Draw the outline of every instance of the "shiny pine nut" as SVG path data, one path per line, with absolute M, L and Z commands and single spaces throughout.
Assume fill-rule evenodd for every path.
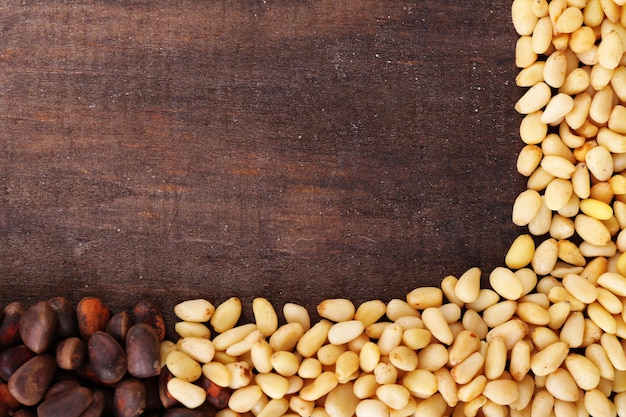
M 409 402 L 411 394 L 407 388 L 401 385 L 397 384 L 386 384 L 378 387 L 376 391 L 376 397 L 380 400 L 391 409 L 398 410 L 404 408 Z
M 252 363 L 257 370 L 262 373 L 270 372 L 274 368 L 271 362 L 271 358 L 274 352 L 268 342 L 264 340 L 259 340 L 261 341 L 256 342 L 251 346 L 250 355 Z
M 185 353 L 180 351 L 174 351 L 169 353 L 166 359 L 166 365 L 169 371 L 176 377 L 184 381 L 190 382 L 194 382 L 201 376 L 202 372 L 200 364 Z
M 348 321 L 336 323 L 332 325 L 328 332 L 328 339 L 331 344 L 340 345 L 347 343 L 351 341 L 363 333 L 365 329 L 364 323 L 358 320 L 350 320 Z
M 415 309 L 422 310 L 431 307 L 437 307 L 443 304 L 443 293 L 441 289 L 436 287 L 420 287 L 409 292 L 406 297 L 406 300 L 409 305 Z
M 311 357 L 320 349 L 327 339 L 329 330 L 332 326 L 331 322 L 327 320 L 321 320 L 314 325 L 305 333 L 301 337 L 296 346 L 297 352 L 304 357 Z
M 261 373 L 254 376 L 254 381 L 256 384 L 263 392 L 266 395 L 270 398 L 275 399 L 283 398 L 286 394 L 288 390 L 289 384 L 287 378 L 278 374 L 272 373 Z
M 358 320 L 366 327 L 374 323 L 380 319 L 385 313 L 387 306 L 382 301 L 378 300 L 370 300 L 361 304 L 357 309 L 354 316 L 354 320 Z
M 531 356 L 531 369 L 535 375 L 542 376 L 548 375 L 556 370 L 564 360 L 569 352 L 567 343 L 560 341 L 552 344 L 537 352 Z
M 312 401 L 305 400 L 296 394 L 289 399 L 289 408 L 297 414 L 295 415 L 307 416 L 312 414 L 316 404 Z
M 196 299 L 184 301 L 174 306 L 174 312 L 177 317 L 183 321 L 204 323 L 209 321 L 215 310 L 214 306 L 207 300 L 203 299 Z
M 433 395 L 437 390 L 437 378 L 433 373 L 422 369 L 418 369 L 407 373 L 403 378 L 401 382 L 403 386 L 409 390 L 411 394 L 419 398 L 427 398 Z
M 178 335 L 183 338 L 188 337 L 198 337 L 207 338 L 207 339 L 211 337 L 211 331 L 207 326 L 202 323 L 184 321 L 180 321 L 175 324 L 175 330 Z
M 574 348 L 579 347 L 583 344 L 584 336 L 584 317 L 582 312 L 577 311 L 572 312 L 563 324 L 561 331 L 559 336 L 562 341 L 567 342 L 570 347 Z
M 457 393 L 459 400 L 463 402 L 469 402 L 481 395 L 487 382 L 487 378 L 483 375 L 478 375 L 470 382 L 459 387 Z
M 324 408 L 329 416 L 332 415 L 342 416 L 347 415 L 352 416 L 356 411 L 356 407 L 360 401 L 353 391 L 353 384 L 350 382 L 345 384 L 339 384 L 328 394 L 324 403 Z
M 364 399 L 375 395 L 375 392 L 379 385 L 376 380 L 375 376 L 371 373 L 367 373 L 360 376 L 354 381 L 353 390 L 356 397 L 360 399 Z
M 592 389 L 594 390 L 587 391 L 584 395 L 584 404 L 585 408 L 589 414 L 595 417 L 610 417 L 616 415 L 615 405 L 598 389 Z
M 437 382 L 438 391 L 442 396 L 444 400 L 450 407 L 454 407 L 458 402 L 458 387 L 447 368 L 442 368 L 434 372 Z
M 428 307 L 422 313 L 422 319 L 426 328 L 431 332 L 433 336 L 443 343 L 448 345 L 453 342 L 453 336 L 449 326 L 442 313 L 437 307 Z
M 213 345 L 216 351 L 225 351 L 229 346 L 242 340 L 257 328 L 255 324 L 249 323 L 247 324 L 243 324 L 228 330 L 227 331 L 216 336 L 213 340 Z
M 229 371 L 224 364 L 217 362 L 210 362 L 202 365 L 202 372 L 204 376 L 212 382 L 219 386 L 224 387 L 230 386 L 231 376 Z
M 509 405 L 515 401 L 518 397 L 518 385 L 515 381 L 504 379 L 488 381 L 485 386 L 483 393 L 488 399 L 499 405 Z
M 241 300 L 237 297 L 232 297 L 219 304 L 216 308 L 210 319 L 210 324 L 217 333 L 222 333 L 229 329 L 233 328 L 237 323 L 241 315 L 242 307 Z
M 281 326 L 269 337 L 269 343 L 275 352 L 282 350 L 289 351 L 295 348 L 304 335 L 304 331 L 300 323 L 295 322 L 293 323 L 288 323 Z
M 601 377 L 599 368 L 588 358 L 582 355 L 574 353 L 569 353 L 565 360 L 565 366 L 576 383 L 578 387 L 586 391 L 597 387 Z
M 515 0 L 512 2 L 511 11 L 512 19 L 514 27 L 518 35 L 531 35 L 537 23 L 538 19 L 531 7 L 531 1 L 527 0 Z
M 457 336 L 452 346 L 450 347 L 448 355 L 448 362 L 450 366 L 454 366 L 465 360 L 470 355 L 480 349 L 481 341 L 477 334 L 469 330 L 462 330 Z
M 517 276 L 509 269 L 501 267 L 497 267 L 490 273 L 489 282 L 494 290 L 503 297 L 509 300 L 517 300 L 523 293 L 523 288 L 521 282 Z
M 300 397 L 305 400 L 310 401 L 315 401 L 327 394 L 338 385 L 338 380 L 334 372 L 327 371 L 324 372 L 318 377 L 309 384 L 304 387 L 300 390 Z
M 550 20 L 547 16 L 538 20 L 536 25 L 531 36 L 531 41 L 532 51 L 537 54 L 544 54 L 549 48 L 551 44 L 553 32 L 552 24 Z
M 317 309 L 319 315 L 323 318 L 336 322 L 340 322 L 354 319 L 353 318 L 356 310 L 354 305 L 349 299 L 327 299 L 318 304 Z
M 304 331 L 308 331 L 311 327 L 310 322 L 310 317 L 308 312 L 305 307 L 294 303 L 286 303 L 283 307 L 283 314 L 287 323 L 297 322 L 300 323 Z
M 446 365 L 448 361 L 448 352 L 444 345 L 437 343 L 432 343 L 418 352 L 418 369 L 421 369 L 431 371 L 435 371 Z
M 236 390 L 230 396 L 228 404 L 229 408 L 238 413 L 245 413 L 251 410 L 258 402 L 262 398 L 263 394 L 262 390 L 257 385 L 248 385 L 250 386 L 243 387 Z
M 483 312 L 482 318 L 487 325 L 492 328 L 497 326 L 507 321 L 515 314 L 517 306 L 517 302 L 510 300 L 505 300 L 487 308 Z
M 614 294 L 618 296 L 622 297 L 626 296 L 626 278 L 620 274 L 613 272 L 605 272 L 599 276 L 597 280 L 598 285 L 608 290 Z
M 356 407 L 355 413 L 356 417 L 386 417 L 390 416 L 389 409 L 383 402 L 377 399 L 366 399 L 358 403 Z
M 414 308 L 409 305 L 406 301 L 399 299 L 391 299 L 387 304 L 384 313 L 390 321 L 395 321 L 402 317 L 410 317 L 408 316 L 420 317 L 419 312 Z
M 416 369 L 418 364 L 418 358 L 417 353 L 413 350 L 406 346 L 396 346 L 389 354 L 389 360 L 391 364 L 399 370 L 407 372 Z
M 416 350 L 421 349 L 425 347 L 430 343 L 432 339 L 432 335 L 430 331 L 426 329 L 408 329 L 403 332 L 402 339 L 402 343 L 403 343 L 410 348 Z
M 535 112 L 541 109 L 547 105 L 551 97 L 551 93 L 550 86 L 544 82 L 539 82 L 528 89 L 528 90 L 516 103 L 514 107 L 517 112 L 523 114 L 527 114 Z M 525 60 L 523 65 L 527 65 Z M 529 46 L 522 45 L 526 48 Z M 530 41 L 529 37 L 528 41 Z
M 203 388 L 183 379 L 177 378 L 172 378 L 167 383 L 167 390 L 170 394 L 170 395 L 184 406 L 191 409 L 197 408 L 205 402 L 206 398 L 206 392 Z

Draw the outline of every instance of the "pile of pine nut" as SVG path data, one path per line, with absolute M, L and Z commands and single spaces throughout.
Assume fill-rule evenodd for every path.
M 318 305 L 319 322 L 313 323 L 305 307 L 293 304 L 283 305 L 284 324 L 269 301 L 260 297 L 253 301 L 254 323 L 239 324 L 242 303 L 236 296 L 214 307 L 207 299 L 186 300 L 176 306 L 178 342 L 162 342 L 162 368 L 169 373 L 168 391 L 175 401 L 193 410 L 207 401 L 207 392 L 193 382 L 203 376 L 229 394 L 227 406 L 214 414 L 219 417 L 247 416 L 382 417 L 435 416 L 590 416 L 599 417 L 626 417 L 626 173 L 626 0 L 513 0 L 511 11 L 513 26 L 518 35 L 514 60 L 520 70 L 515 83 L 525 89 L 514 109 L 523 115 L 519 133 L 524 144 L 517 161 L 517 170 L 528 178 L 527 189 L 518 196 L 512 209 L 512 221 L 524 231 L 508 249 L 503 265 L 487 273 L 491 288 L 481 288 L 482 270 L 474 266 L 458 277 L 446 276 L 438 287 L 419 287 L 400 299 L 368 301 L 356 306 L 348 299 L 328 299 Z

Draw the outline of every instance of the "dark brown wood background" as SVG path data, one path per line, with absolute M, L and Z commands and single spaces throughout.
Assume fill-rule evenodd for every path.
M 510 23 L 510 2 L 441 0 L 395 1 L 353 0 L 287 1 L 123 0 L 7 0 L 0 11 L 0 303 L 19 300 L 26 303 L 60 294 L 75 302 L 85 295 L 101 295 L 115 310 L 129 307 L 145 296 L 158 302 L 171 320 L 171 306 L 187 298 L 205 297 L 216 304 L 235 294 L 244 301 L 246 317 L 250 317 L 250 301 L 256 296 L 267 297 L 279 307 L 286 302 L 299 302 L 312 310 L 323 298 L 346 297 L 355 300 L 403 298 L 413 287 L 437 284 L 447 274 L 458 275 L 472 266 L 482 266 L 484 274 L 503 262 L 505 251 L 519 231 L 509 220 L 513 201 L 525 185 L 514 164 L 521 145 L 513 104 L 522 93 L 515 85 L 514 47 L 517 37 Z

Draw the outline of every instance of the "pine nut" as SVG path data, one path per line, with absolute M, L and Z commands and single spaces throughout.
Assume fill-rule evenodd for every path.
M 241 300 L 236 297 L 232 297 L 219 304 L 216 308 L 210 319 L 210 323 L 214 330 L 219 333 L 222 333 L 234 327 L 237 323 L 240 317 L 242 310 Z
M 279 399 L 284 397 L 288 391 L 289 385 L 287 378 L 278 374 L 272 373 L 261 373 L 254 376 L 254 381 L 258 387 L 262 390 L 265 395 L 272 399 Z
M 431 334 L 441 342 L 448 345 L 452 343 L 453 339 L 453 336 L 449 326 L 443 315 L 439 309 L 435 307 L 428 307 L 422 313 L 422 319 L 426 328 L 430 330 Z
M 362 348 L 359 354 L 359 360 L 361 369 L 365 372 L 372 372 L 380 360 L 381 355 L 380 350 L 377 344 L 369 340 Z
M 509 405 L 515 401 L 519 395 L 518 390 L 518 385 L 515 381 L 503 379 L 498 380 L 493 380 L 486 383 L 483 393 L 488 399 L 499 405 Z
M 197 408 L 205 402 L 206 398 L 206 392 L 203 388 L 183 379 L 177 378 L 172 378 L 167 383 L 167 390 L 170 394 L 170 395 L 184 406 L 191 409 Z
M 318 304 L 317 309 L 319 315 L 323 318 L 336 322 L 348 321 L 353 319 L 356 310 L 354 305 L 349 299 L 327 299 Z
M 504 298 L 510 300 L 516 300 L 523 295 L 523 288 L 521 282 L 517 276 L 509 269 L 501 267 L 497 267 L 490 273 L 489 280 L 490 284 L 497 293 Z
M 184 321 L 204 323 L 209 321 L 215 310 L 214 306 L 208 301 L 204 299 L 196 299 L 194 300 L 190 300 L 184 301 L 174 306 L 174 312 L 178 318 Z
M 443 302 L 443 293 L 441 289 L 436 287 L 420 287 L 409 292 L 406 297 L 407 302 L 413 309 L 422 310 L 431 307 L 439 307 Z
M 559 367 L 566 357 L 569 351 L 567 343 L 560 341 L 552 344 L 537 352 L 531 356 L 531 369 L 535 375 L 544 376 L 554 372 Z
M 281 326 L 269 337 L 269 343 L 275 352 L 281 350 L 290 351 L 297 345 L 304 335 L 304 331 L 300 323 L 295 322 L 293 323 L 288 323 Z
M 363 333 L 365 329 L 364 323 L 358 320 L 350 320 L 348 321 L 336 323 L 332 325 L 328 332 L 328 339 L 331 344 L 340 345 L 347 343 L 351 341 Z
M 349 383 L 337 385 L 327 396 L 324 404 L 324 408 L 329 416 L 353 416 L 356 411 L 356 408 L 359 402 L 359 398 L 353 393 L 353 384 L 349 382 Z
M 334 372 L 325 371 L 308 385 L 304 386 L 300 391 L 300 397 L 307 401 L 315 401 L 332 391 L 338 384 L 338 379 Z
M 308 312 L 305 307 L 294 303 L 286 303 L 283 307 L 283 314 L 287 323 L 296 322 L 300 324 L 305 332 L 309 330 L 311 326 L 310 323 L 310 317 Z
M 259 387 L 255 385 L 250 385 L 248 386 L 242 387 L 236 390 L 231 394 L 228 404 L 229 408 L 238 413 L 245 413 L 249 411 L 261 400 L 263 393 Z
M 361 304 L 357 309 L 354 316 L 354 320 L 358 320 L 366 327 L 374 323 L 380 319 L 385 313 L 387 306 L 382 301 L 378 300 L 370 300 Z
M 569 372 L 579 388 L 586 391 L 597 387 L 601 379 L 600 371 L 594 363 L 586 357 L 582 355 L 574 353 L 569 353 L 565 360 L 565 364 L 566 368 Z
M 403 377 L 401 382 L 403 386 L 409 390 L 411 394 L 419 398 L 427 398 L 433 395 L 437 390 L 437 377 L 431 372 L 417 368 L 416 370 L 409 372 Z

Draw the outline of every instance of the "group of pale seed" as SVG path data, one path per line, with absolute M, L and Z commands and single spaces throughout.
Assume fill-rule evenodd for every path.
M 284 324 L 280 324 L 274 307 L 262 297 L 253 300 L 254 323 L 238 324 L 243 305 L 235 296 L 216 307 L 202 298 L 177 304 L 174 312 L 182 321 L 176 324 L 179 342 L 162 342 L 162 364 L 171 375 L 167 386 L 173 399 L 191 409 L 207 402 L 207 391 L 193 383 L 202 375 L 229 394 L 217 417 L 254 416 L 375 417 L 443 416 L 626 417 L 626 175 L 626 44 L 626 0 L 513 0 L 512 21 L 519 38 L 516 46 L 517 86 L 528 88 L 514 107 L 523 117 L 519 133 L 525 145 L 518 156 L 517 170 L 528 179 L 527 189 L 515 201 L 512 214 L 513 223 L 528 230 L 513 242 L 504 260 L 505 265 L 489 272 L 490 288 L 481 288 L 481 270 L 473 267 L 458 277 L 446 276 L 439 287 L 417 288 L 401 299 L 367 301 L 357 307 L 349 299 L 329 299 L 318 304 L 319 321 L 312 325 L 307 309 L 294 304 L 283 305 Z

